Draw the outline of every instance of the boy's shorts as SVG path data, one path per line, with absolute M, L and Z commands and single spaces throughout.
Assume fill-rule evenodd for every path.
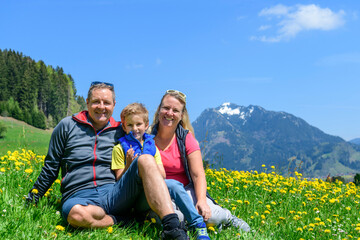
M 150 208 L 146 200 L 141 179 L 138 172 L 138 158 L 136 158 L 121 178 L 121 179 L 114 183 L 103 185 L 98 187 L 80 190 L 72 195 L 63 203 L 62 210 L 62 217 L 66 220 L 71 209 L 74 205 L 79 204 L 83 206 L 94 205 L 103 208 L 106 214 L 117 216 L 127 215 L 132 208 L 141 212 L 149 210 Z

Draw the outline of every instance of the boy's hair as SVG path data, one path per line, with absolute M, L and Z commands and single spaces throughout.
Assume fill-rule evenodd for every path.
M 122 110 L 120 117 L 121 117 L 121 122 L 123 123 L 125 122 L 125 118 L 130 115 L 141 114 L 142 114 L 145 124 L 149 124 L 148 111 L 143 104 L 139 103 L 132 103 L 128 105 Z

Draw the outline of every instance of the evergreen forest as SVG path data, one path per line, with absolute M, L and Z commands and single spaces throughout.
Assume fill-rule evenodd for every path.
M 47 65 L 41 60 L 37 62 L 27 56 L 13 50 L 0 50 L 0 115 L 6 117 L 12 117 L 16 119 L 24 121 L 29 124 L 38 128 L 45 129 L 54 127 L 61 119 L 76 112 L 80 111 L 86 108 L 86 104 L 83 97 L 77 95 L 74 80 L 70 74 L 65 74 L 63 69 L 60 67 L 53 68 L 51 65 Z

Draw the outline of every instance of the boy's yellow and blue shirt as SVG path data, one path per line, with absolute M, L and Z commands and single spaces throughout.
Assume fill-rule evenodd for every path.
M 115 145 L 113 149 L 112 155 L 112 159 L 111 168 L 113 170 L 120 169 L 124 169 L 125 167 L 126 161 L 125 163 L 126 158 L 126 154 L 124 152 L 122 147 L 120 143 L 116 145 Z M 160 153 L 157 147 L 156 148 L 156 152 L 154 156 L 155 160 L 158 165 L 162 165 L 162 162 Z

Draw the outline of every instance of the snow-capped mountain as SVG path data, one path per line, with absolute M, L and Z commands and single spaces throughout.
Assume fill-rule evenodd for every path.
M 297 169 L 299 172 L 301 168 L 309 176 L 335 175 L 342 171 L 352 172 L 360 169 L 360 158 L 355 153 L 360 152 L 360 148 L 348 143 L 339 137 L 329 135 L 310 125 L 302 119 L 285 112 L 268 111 L 259 106 L 251 105 L 246 107 L 227 102 L 216 108 L 206 109 L 193 123 L 197 140 L 201 143 L 202 151 L 206 160 L 216 167 L 223 167 L 238 170 L 260 170 L 262 164 L 273 165 L 285 172 Z

